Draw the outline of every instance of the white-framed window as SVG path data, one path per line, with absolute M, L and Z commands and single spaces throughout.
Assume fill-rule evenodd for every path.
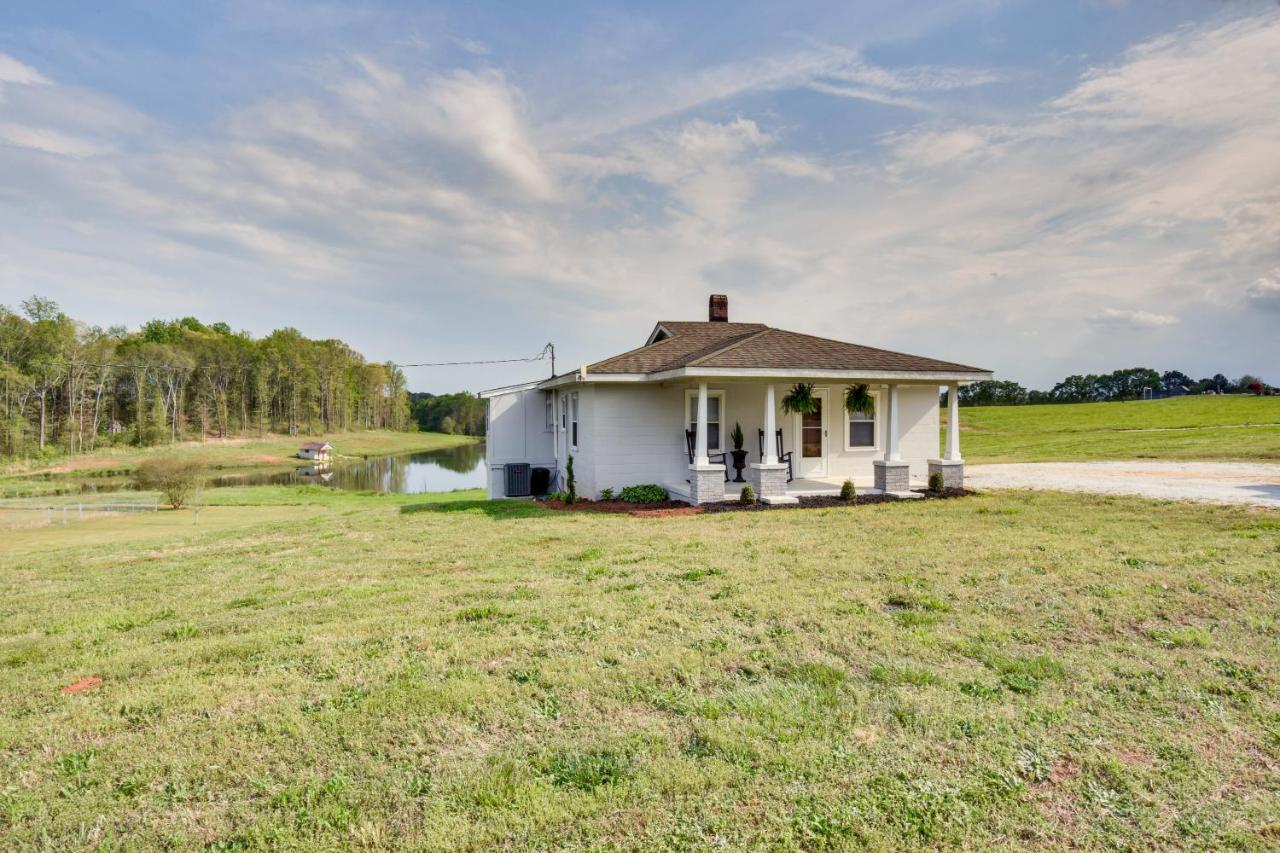
M 545 427 L 546 431 L 550 432 L 554 430 L 555 426 L 554 396 L 552 392 L 547 392 L 545 396 Z
M 569 404 L 569 396 L 567 392 L 560 392 L 560 428 L 562 432 L 567 432 L 568 428 Z
M 574 450 L 578 450 L 579 438 L 579 396 L 577 392 L 571 393 L 571 433 L 570 442 L 571 446 Z
M 709 452 L 717 452 L 726 448 L 726 435 L 724 423 L 725 395 L 724 391 L 708 391 L 707 436 L 707 448 Z M 688 430 L 696 433 L 698 392 L 695 388 L 686 392 L 686 413 L 685 422 Z
M 846 411 L 845 444 L 845 450 L 849 451 L 858 450 L 878 450 L 879 422 L 879 417 L 882 410 L 881 393 L 873 390 L 870 393 L 875 403 L 875 416 L 870 416 L 860 413 Z

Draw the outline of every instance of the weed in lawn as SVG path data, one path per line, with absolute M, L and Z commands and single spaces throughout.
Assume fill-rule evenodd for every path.
M 1212 634 L 1206 629 L 1193 626 L 1182 626 L 1184 627 L 1155 628 L 1148 631 L 1148 636 L 1154 641 L 1167 648 L 1209 648 L 1212 644 Z
M 888 686 L 901 686 L 906 685 L 920 687 L 935 685 L 941 682 L 940 677 L 935 673 L 926 669 L 907 666 L 893 666 L 882 664 L 877 664 L 871 668 L 868 674 L 869 679 L 875 683 Z
M 626 758 L 611 750 L 597 750 L 583 753 L 563 753 L 553 756 L 545 767 L 545 772 L 554 784 L 588 791 L 603 785 L 612 785 L 625 779 L 629 771 Z

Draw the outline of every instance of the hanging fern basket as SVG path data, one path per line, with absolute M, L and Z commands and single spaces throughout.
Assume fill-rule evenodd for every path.
M 869 417 L 875 417 L 875 401 L 866 384 L 855 384 L 847 387 L 845 397 L 846 410 L 852 413 L 860 413 Z
M 819 401 L 814 394 L 814 385 L 810 383 L 796 383 L 781 400 L 781 406 L 784 412 L 790 414 L 810 414 L 818 411 Z

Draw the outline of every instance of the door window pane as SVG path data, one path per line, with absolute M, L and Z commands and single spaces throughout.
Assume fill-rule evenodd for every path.
M 817 458 L 822 456 L 822 426 L 823 422 L 821 404 L 821 399 L 817 399 L 817 411 L 802 415 L 801 440 L 803 457 Z

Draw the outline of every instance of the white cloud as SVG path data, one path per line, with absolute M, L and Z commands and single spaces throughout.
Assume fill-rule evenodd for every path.
M 74 137 L 52 129 L 4 123 L 0 123 L 0 144 L 33 150 L 55 155 L 79 158 L 101 153 L 103 149 L 90 141 Z
M 1280 268 L 1276 268 L 1270 275 L 1260 277 L 1247 288 L 1246 294 L 1250 303 L 1262 308 L 1280 311 Z
M 1111 308 L 1106 308 L 1086 318 L 1086 322 L 1094 326 L 1136 329 L 1152 329 L 1175 325 L 1179 322 L 1177 317 L 1140 310 L 1130 310 Z
M 6 54 L 0 53 L 0 84 L 9 83 L 21 85 L 31 85 L 48 84 L 48 80 L 33 68 Z
M 765 158 L 761 163 L 767 168 L 785 176 L 800 178 L 809 178 L 824 182 L 829 182 L 835 179 L 835 172 L 809 158 L 795 154 L 784 154 Z

